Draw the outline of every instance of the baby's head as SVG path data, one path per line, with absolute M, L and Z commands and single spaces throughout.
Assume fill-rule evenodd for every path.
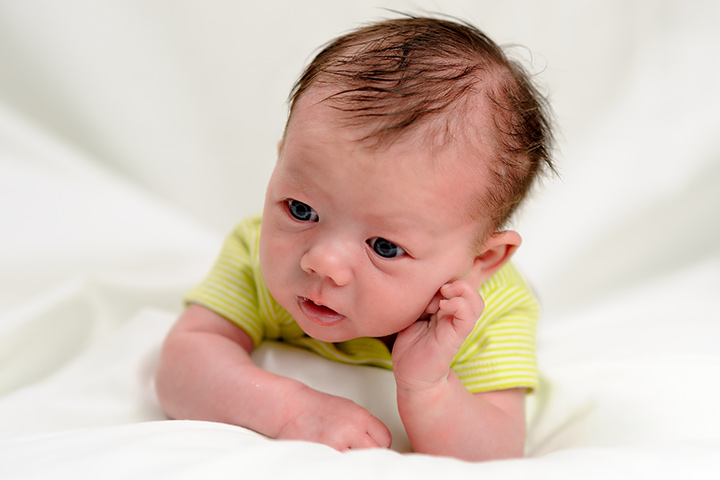
M 442 285 L 461 278 L 478 287 L 507 261 L 521 241 L 516 232 L 498 231 L 525 195 L 537 173 L 547 164 L 550 135 L 542 101 L 521 69 L 508 61 L 497 46 L 474 28 L 441 20 L 407 18 L 379 23 L 344 36 L 328 45 L 311 63 L 293 90 L 290 113 L 277 163 L 267 188 L 260 240 L 260 264 L 268 289 L 307 334 L 321 340 L 336 342 L 362 336 L 383 337 L 400 331 L 419 319 Z
M 357 142 L 379 148 L 408 137 L 430 149 L 440 149 L 459 144 L 474 152 L 477 165 L 489 182 L 479 186 L 473 215 L 483 226 L 484 233 L 488 234 L 504 226 L 528 193 L 538 174 L 553 169 L 551 158 L 552 136 L 548 105 L 520 64 L 509 59 L 498 45 L 473 26 L 441 19 L 407 17 L 373 24 L 340 37 L 327 45 L 315 58 L 295 85 L 290 98 L 289 126 L 300 99 L 312 90 L 321 89 L 325 94 L 322 100 L 337 110 L 348 127 L 357 129 Z

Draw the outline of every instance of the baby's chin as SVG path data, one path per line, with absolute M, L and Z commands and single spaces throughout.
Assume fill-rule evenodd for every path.
M 359 338 L 362 336 L 346 334 L 336 331 L 334 332 L 329 330 L 333 327 L 329 327 L 323 331 L 318 331 L 313 328 L 303 328 L 301 325 L 301 329 L 305 332 L 305 334 L 312 338 L 323 342 L 332 343 L 339 343 Z
M 303 332 L 310 337 L 320 341 L 331 343 L 339 343 L 360 338 L 375 338 L 382 339 L 389 336 L 394 336 L 394 334 L 381 334 L 375 335 L 371 333 L 359 332 L 354 329 L 349 329 L 347 324 L 342 324 L 350 321 L 346 319 L 332 326 L 320 326 L 305 319 L 302 321 L 297 322 Z
M 317 340 L 329 343 L 340 343 L 361 338 L 368 338 L 380 340 L 392 351 L 392 347 L 399 332 L 391 332 L 365 333 L 361 334 L 355 333 L 349 333 L 338 328 L 329 327 L 319 330 L 313 325 L 306 329 L 299 322 L 298 324 L 300 327 L 308 336 Z

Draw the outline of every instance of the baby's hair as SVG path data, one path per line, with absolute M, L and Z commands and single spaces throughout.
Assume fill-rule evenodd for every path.
M 500 47 L 473 25 L 443 19 L 407 16 L 365 26 L 340 37 L 326 45 L 308 66 L 293 88 L 290 97 L 290 118 L 299 99 L 314 85 L 335 88 L 325 100 L 347 114 L 353 125 L 365 127 L 363 139 L 374 139 L 377 145 L 390 142 L 421 125 L 444 125 L 445 134 L 453 135 L 450 125 L 459 125 L 470 143 L 489 142 L 493 156 L 486 164 L 490 186 L 480 197 L 477 211 L 491 223 L 485 226 L 489 233 L 505 225 L 516 208 L 526 196 L 539 172 L 554 170 L 551 157 L 552 135 L 548 103 L 535 87 L 529 75 L 520 64 L 508 58 Z M 467 115 L 478 115 L 478 95 L 484 95 L 479 104 L 489 106 L 493 135 L 485 136 L 472 133 L 483 121 Z M 433 124 L 432 119 L 444 119 Z

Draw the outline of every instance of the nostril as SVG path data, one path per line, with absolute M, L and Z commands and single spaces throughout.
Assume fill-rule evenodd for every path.
M 302 256 L 300 263 L 301 269 L 307 273 L 316 273 L 314 268 L 313 268 L 311 263 L 308 258 L 308 254 L 306 254 Z

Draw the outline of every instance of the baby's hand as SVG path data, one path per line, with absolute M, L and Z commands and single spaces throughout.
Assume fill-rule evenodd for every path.
M 430 318 L 419 320 L 398 334 L 392 351 L 394 374 L 399 388 L 417 390 L 430 388 L 446 379 L 449 371 L 450 364 L 463 343 L 474 327 L 484 308 L 484 302 L 478 291 L 468 281 L 458 280 L 442 286 L 425 310 Z
M 277 438 L 282 439 L 305 440 L 328 445 L 340 451 L 363 448 L 389 448 L 391 444 L 391 435 L 386 426 L 379 420 L 362 407 L 347 399 L 319 392 L 308 387 L 304 387 L 288 401 L 292 403 L 287 406 L 289 419 L 278 434 Z

